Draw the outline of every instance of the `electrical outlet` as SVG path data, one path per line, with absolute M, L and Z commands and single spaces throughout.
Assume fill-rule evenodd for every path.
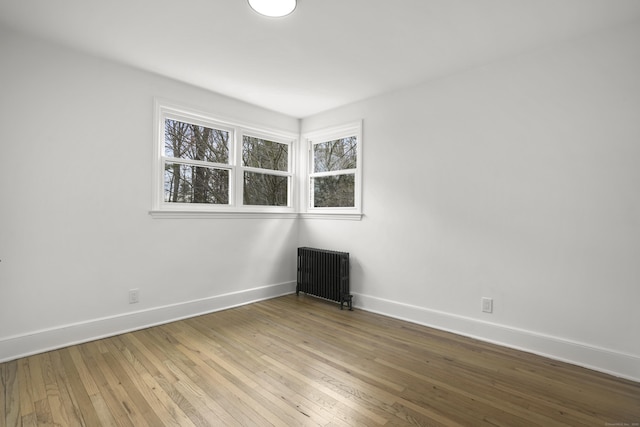
M 133 289 L 129 290 L 129 304 L 134 304 L 139 302 L 139 289 Z
M 492 313 L 493 309 L 493 302 L 492 298 L 484 297 L 483 296 L 481 300 L 482 302 L 482 312 L 488 313 Z

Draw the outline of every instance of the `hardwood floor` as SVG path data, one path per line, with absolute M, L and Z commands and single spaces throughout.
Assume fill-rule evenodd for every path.
M 583 426 L 640 425 L 640 384 L 585 369 L 358 310 L 342 312 L 337 305 L 309 297 L 291 295 L 42 354 L 1 364 L 0 427 L 41 425 L 82 426 L 147 426 L 268 425 L 283 426 L 306 425 L 339 426 L 464 425 L 539 426 L 568 425 Z

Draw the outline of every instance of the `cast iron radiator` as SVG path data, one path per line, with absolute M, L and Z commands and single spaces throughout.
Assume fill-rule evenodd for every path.
M 349 310 L 352 310 L 352 295 L 349 294 L 349 253 L 304 247 L 298 248 L 297 263 L 297 283 L 296 292 L 297 296 L 301 292 L 329 300 L 333 301 L 340 302 L 340 308 L 343 309 L 343 304 L 347 304 Z

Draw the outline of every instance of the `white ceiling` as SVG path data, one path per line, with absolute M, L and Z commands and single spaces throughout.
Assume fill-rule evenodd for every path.
M 300 0 L 294 13 L 284 18 L 264 18 L 252 11 L 244 0 L 0 0 L 0 24 L 85 51 L 170 77 L 299 118 L 396 89 L 413 85 L 508 56 L 640 19 L 640 0 Z

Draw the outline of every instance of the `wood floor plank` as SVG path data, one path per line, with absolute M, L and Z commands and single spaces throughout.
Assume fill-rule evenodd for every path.
M 72 359 L 77 370 L 81 380 L 88 395 L 91 396 L 98 394 L 99 392 L 97 385 L 96 385 L 91 372 L 90 372 L 80 351 L 81 346 L 77 346 L 73 347 L 69 347 L 69 353 Z
M 49 355 L 53 371 L 52 372 L 55 378 L 60 402 L 68 423 L 67 425 L 76 427 L 85 425 L 83 421 L 81 412 L 72 390 L 69 387 L 69 379 L 66 374 L 62 361 L 60 351 L 51 351 Z
M 139 409 L 143 418 L 152 426 L 161 424 L 170 425 L 178 425 L 177 422 L 156 397 L 152 390 L 148 388 L 142 377 L 138 375 L 135 369 L 131 366 L 130 361 L 135 365 L 136 360 L 126 356 L 128 353 L 126 347 L 121 346 L 118 336 L 105 342 L 106 346 L 111 352 L 104 354 L 104 356 L 111 369 L 120 381 L 123 387 L 134 403 Z
M 206 425 L 216 425 L 212 421 L 220 422 L 223 425 L 231 425 L 243 421 L 243 415 L 235 415 L 235 408 L 228 406 L 223 406 L 227 399 L 217 399 L 219 392 L 211 392 L 215 387 L 209 384 L 203 384 L 204 389 L 197 383 L 201 381 L 192 379 L 194 375 L 189 375 L 188 370 L 184 366 L 180 367 L 171 361 L 166 362 L 167 367 L 173 371 L 178 378 L 175 384 L 176 388 L 180 393 L 198 412 L 203 414 L 201 421 Z
M 69 419 L 64 408 L 61 397 L 58 393 L 57 395 L 49 395 L 48 398 L 49 402 L 49 406 L 51 410 L 52 418 L 54 425 L 63 426 L 69 426 L 73 425 Z
M 127 361 L 122 366 L 130 377 L 137 383 L 136 387 L 143 393 L 145 400 L 158 409 L 157 412 L 166 425 L 173 425 L 181 427 L 186 427 L 193 426 L 192 422 L 176 404 L 170 398 L 159 383 L 150 374 L 136 357 L 130 348 L 121 339 L 121 337 L 114 337 L 112 340 L 124 358 L 122 362 Z
M 114 418 L 114 417 L 110 409 L 104 399 L 101 393 L 93 393 L 90 397 L 93 407 L 94 407 L 99 418 L 102 426 L 114 427 L 123 425 Z
M 134 354 L 144 368 L 151 376 L 174 405 L 188 418 L 190 422 L 197 426 L 208 426 L 205 416 L 211 412 L 208 408 L 206 414 L 194 405 L 181 393 L 176 385 L 179 379 L 168 370 L 160 357 L 164 354 L 148 343 L 144 344 L 144 332 L 126 334 L 120 337 L 126 344 L 128 349 Z M 201 404 L 198 400 L 198 406 L 204 409 L 207 406 Z M 179 413 L 175 417 L 180 418 Z
M 119 426 L 133 426 L 133 423 L 117 392 L 113 389 L 109 381 L 109 377 L 104 375 L 103 371 L 105 363 L 102 358 L 103 353 L 97 342 L 83 344 L 79 349 L 86 367 L 91 374 L 93 383 L 97 389 L 90 396 L 98 415 L 102 419 L 107 419 L 107 423 L 114 423 Z
M 61 394 L 57 383 L 56 374 L 51 360 L 50 353 L 43 353 L 41 360 L 41 369 L 48 402 L 51 413 L 52 421 L 54 425 L 70 425 L 68 418 L 60 398 Z
M 18 381 L 18 361 L 11 361 L 2 364 L 3 379 L 2 382 L 3 389 L 2 390 L 4 404 L 2 413 L 3 415 L 3 422 L 5 427 L 16 427 L 20 425 L 20 393 Z
M 100 425 L 99 418 L 91 402 L 90 397 L 85 389 L 80 376 L 71 356 L 68 348 L 59 350 L 60 360 L 65 373 L 64 379 L 68 387 L 69 393 L 73 400 L 74 406 L 81 418 L 82 424 L 87 426 Z
M 49 401 L 46 397 L 41 400 L 35 402 L 35 412 L 36 416 L 37 424 L 41 426 L 45 425 L 48 426 L 53 425 L 53 418 L 51 410 L 49 405 Z
M 45 356 L 46 355 L 41 354 L 37 354 L 29 358 L 29 376 L 31 380 L 32 393 L 32 397 L 35 402 L 42 401 L 47 398 L 47 394 L 44 379 L 42 366 L 42 362 Z
M 35 412 L 33 412 L 21 417 L 21 423 L 22 427 L 38 427 L 38 423 L 37 418 Z
M 640 384 L 549 359 L 360 310 L 339 310 L 338 305 L 310 297 L 289 295 L 0 364 L 0 427 L 60 425 L 65 426 L 234 426 L 238 425 L 327 426 L 578 426 L 633 425 L 640 422 Z
M 20 417 L 23 418 L 33 415 L 35 416 L 35 402 L 31 385 L 31 380 L 30 376 L 31 372 L 29 368 L 29 359 L 18 359 L 18 381 L 20 397 L 19 399 L 20 405 Z
M 116 419 L 127 425 L 140 426 L 154 426 L 149 421 L 155 421 L 157 426 L 159 422 L 157 415 L 152 414 L 153 420 L 149 420 L 144 417 L 147 415 L 146 407 L 140 407 L 139 391 L 132 387 L 129 380 L 125 374 L 121 373 L 112 354 L 108 352 L 93 351 L 92 355 L 96 363 L 96 368 L 104 379 L 103 386 L 104 394 L 106 402 L 113 402 L 109 406 Z

